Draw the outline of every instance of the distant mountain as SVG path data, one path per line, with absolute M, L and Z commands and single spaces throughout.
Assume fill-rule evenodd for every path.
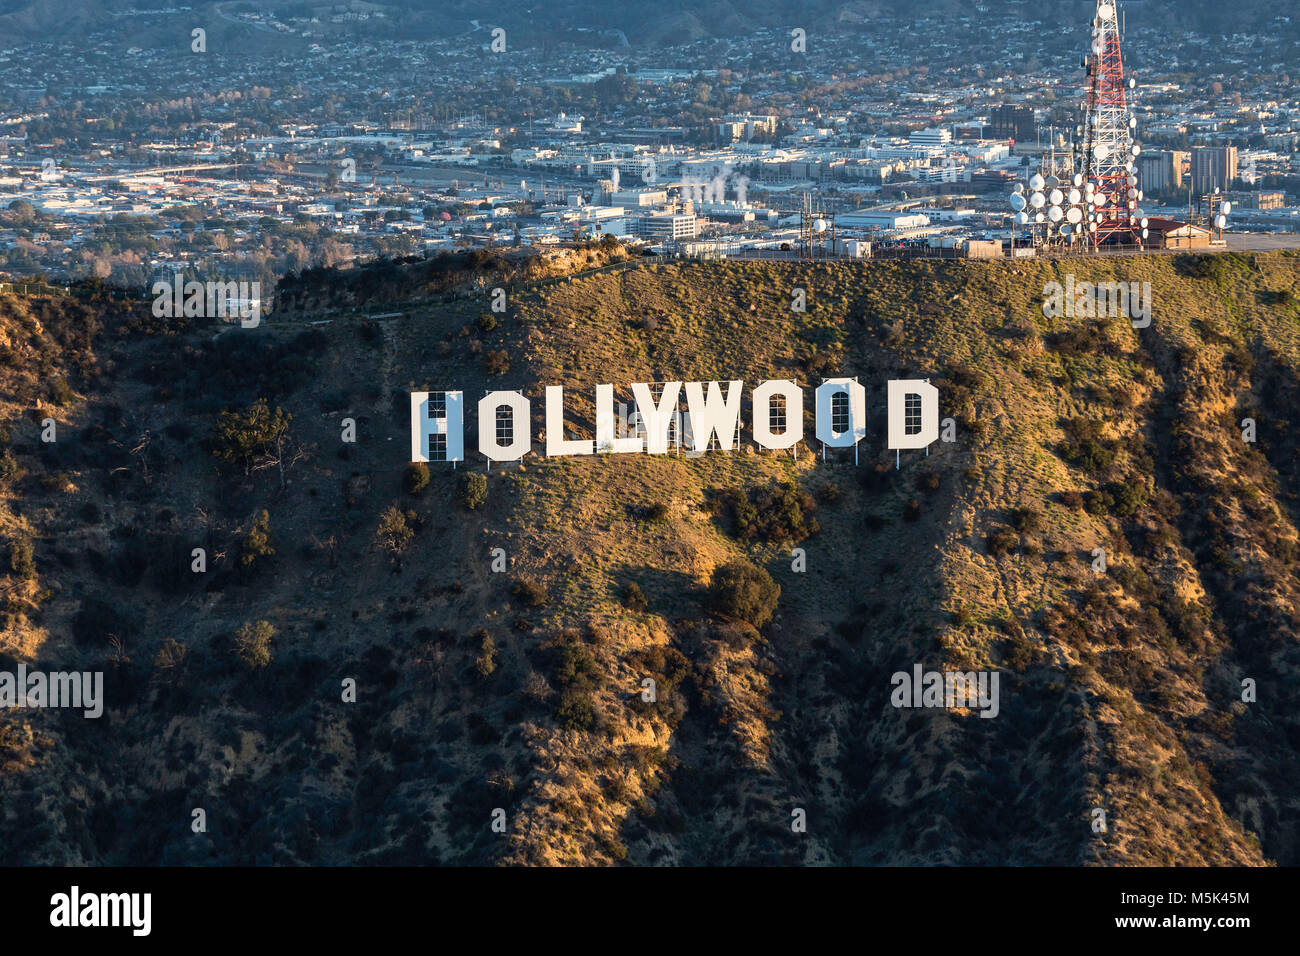
M 638 45 L 670 45 L 711 37 L 741 37 L 766 28 L 844 29 L 874 21 L 940 16 L 1022 19 L 1029 17 L 1073 23 L 1088 16 L 1093 0 L 931 0 L 919 5 L 913 0 L 666 0 L 652 4 L 622 0 L 598 3 L 587 0 L 459 0 L 431 5 L 423 0 L 390 0 L 381 4 L 355 3 L 357 11 L 383 11 L 387 16 L 330 26 L 362 36 L 415 37 L 446 36 L 474 30 L 471 21 L 516 31 L 517 42 L 527 45 L 554 41 L 583 30 L 583 40 Z M 152 27 L 179 19 L 202 26 L 205 21 L 235 26 L 259 40 L 293 41 L 236 21 L 237 13 L 271 11 L 287 17 L 323 9 L 304 0 L 192 2 L 186 12 L 124 15 L 153 5 L 133 0 L 0 0 L 0 34 L 35 39 L 112 32 L 149 32 Z M 1121 0 L 1132 26 L 1168 27 L 1174 40 L 1179 30 L 1204 33 L 1247 32 L 1276 27 L 1281 8 L 1268 0 L 1242 0 L 1228 5 L 1214 0 Z

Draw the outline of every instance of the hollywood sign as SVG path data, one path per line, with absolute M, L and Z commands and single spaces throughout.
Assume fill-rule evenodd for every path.
M 565 389 L 561 386 L 545 387 L 545 456 L 554 457 L 618 453 L 667 454 L 672 447 L 698 453 L 738 446 L 744 381 L 732 380 L 706 382 L 633 383 L 630 387 L 635 409 L 628 417 L 625 402 L 616 414 L 614 385 L 596 385 L 594 439 L 565 437 Z M 411 392 L 411 462 L 440 461 L 464 461 L 464 395 L 462 391 Z M 519 391 L 491 391 L 477 401 L 478 451 L 490 461 L 517 462 L 532 452 L 531 401 Z M 922 449 L 939 439 L 939 390 L 922 379 L 888 381 L 886 411 L 889 450 Z M 791 380 L 767 380 L 751 391 L 752 439 L 761 449 L 791 449 L 804 439 L 804 389 Z M 855 448 L 866 435 L 866 389 L 853 378 L 828 379 L 815 389 L 815 435 L 825 448 Z

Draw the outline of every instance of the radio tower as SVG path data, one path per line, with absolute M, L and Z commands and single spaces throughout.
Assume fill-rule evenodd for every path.
M 1135 80 L 1125 80 L 1121 48 L 1121 33 L 1117 0 L 1097 0 L 1093 22 L 1091 56 L 1084 59 L 1088 70 L 1088 88 L 1084 105 L 1084 122 L 1076 138 L 1081 153 L 1075 166 L 1083 176 L 1083 193 L 1088 209 L 1088 236 L 1093 247 L 1105 244 L 1141 244 L 1145 225 L 1137 206 L 1141 198 L 1136 173 L 1136 158 L 1141 149 L 1132 142 L 1137 124 L 1128 107 L 1125 93 L 1135 86 Z

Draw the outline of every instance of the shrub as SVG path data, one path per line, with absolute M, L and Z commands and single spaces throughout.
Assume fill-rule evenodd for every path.
M 1042 523 L 1042 514 L 1032 507 L 1014 508 L 1010 514 L 1010 524 L 1019 533 L 1023 535 L 1039 530 Z
M 938 490 L 941 483 L 941 479 L 939 473 L 934 471 L 925 471 L 916 476 L 915 483 L 916 489 L 927 493 L 932 493 Z
M 1003 644 L 1003 662 L 1013 671 L 1023 671 L 1032 666 L 1038 658 L 1039 654 L 1037 646 L 1029 639 L 1022 634 L 1017 634 L 1009 637 Z
M 666 520 L 669 514 L 669 509 L 667 505 L 661 502 L 656 502 L 648 507 L 645 513 L 646 520 L 652 522 L 661 522 Z
M 430 475 L 428 465 L 423 462 L 410 462 L 405 468 L 403 478 L 403 487 L 406 493 L 414 495 L 418 494 L 426 489 L 430 481 Z
M 640 612 L 648 609 L 648 601 L 642 590 L 637 583 L 631 581 L 623 590 L 622 598 L 624 606 L 631 610 Z
M 0 454 L 0 486 L 9 486 L 19 481 L 23 477 L 24 471 L 7 447 Z
M 543 675 L 536 671 L 531 671 L 525 679 L 522 694 L 536 703 L 544 702 L 552 693 L 552 689 L 549 683 Z
M 213 450 L 216 457 L 224 462 L 242 465 L 247 475 L 251 469 L 255 458 L 266 454 L 277 446 L 286 436 L 292 417 L 277 407 L 272 413 L 264 399 L 260 399 L 243 411 L 225 411 L 220 414 L 213 435 Z
M 485 475 L 474 472 L 466 472 L 461 476 L 458 492 L 458 499 L 463 506 L 469 510 L 477 510 L 485 504 L 488 494 L 488 483 Z
M 35 569 L 33 545 L 32 540 L 26 534 L 20 534 L 10 540 L 9 551 L 10 567 L 13 573 L 22 579 L 30 579 L 35 577 Z
M 757 628 L 762 627 L 772 619 L 780 596 L 780 588 L 765 569 L 760 568 L 745 559 L 737 559 L 715 569 L 710 586 L 710 602 L 713 608 L 721 614 L 747 622 Z
M 820 503 L 829 504 L 833 503 L 839 500 L 842 495 L 842 490 L 838 483 L 832 482 L 828 482 L 818 488 L 815 494 L 815 500 Z
M 475 660 L 475 669 L 480 677 L 486 679 L 496 670 L 496 647 L 495 643 L 490 635 L 483 633 L 480 645 L 479 654 Z
M 240 565 L 245 568 L 250 568 L 258 558 L 273 556 L 276 552 L 271 545 L 269 514 L 267 510 L 263 510 L 247 536 L 243 540 L 241 544 Z
M 244 623 L 239 629 L 236 635 L 235 645 L 236 653 L 250 669 L 259 669 L 268 666 L 272 659 L 270 643 L 275 634 L 275 630 L 269 622 L 262 620 L 254 623 Z
M 1067 421 L 1062 425 L 1067 437 L 1061 449 L 1064 458 L 1071 463 L 1091 472 L 1101 471 L 1109 467 L 1114 461 L 1119 445 L 1115 440 L 1103 438 L 1101 423 L 1085 418 L 1075 418 Z
M 995 556 L 1014 551 L 1019 543 L 1019 536 L 1009 528 L 1001 527 L 990 532 L 986 538 L 986 547 L 989 554 Z
M 566 730 L 580 732 L 589 730 L 594 726 L 596 717 L 594 703 L 590 695 L 578 690 L 569 690 L 562 694 L 555 714 L 555 718 L 560 727 Z
M 752 487 L 746 491 L 727 489 L 719 495 L 720 502 L 731 509 L 735 536 L 742 539 L 756 539 L 769 543 L 797 543 L 820 529 L 815 516 L 817 505 L 812 495 L 791 483 Z
M 484 360 L 485 371 L 491 375 L 504 375 L 510 370 L 509 354 L 504 350 L 489 350 L 486 354 Z
M 183 670 L 188 657 L 188 647 L 171 637 L 167 637 L 163 641 L 153 659 L 153 665 L 160 677 L 167 679 Z
M 376 541 L 380 548 L 387 551 L 394 557 L 400 554 L 413 538 L 414 530 L 408 523 L 416 518 L 415 513 L 411 511 L 404 512 L 395 505 L 389 507 L 381 516 L 380 523 L 376 531 Z
M 1099 489 L 1087 492 L 1083 497 L 1085 509 L 1091 514 L 1100 516 L 1113 515 L 1121 517 L 1132 517 L 1147 504 L 1149 494 L 1145 485 L 1120 482 L 1110 482 Z
M 498 327 L 498 321 L 492 313 L 488 312 L 481 312 L 477 318 L 477 324 L 480 330 L 485 333 L 489 333 Z
M 512 596 L 522 604 L 531 607 L 537 607 L 545 604 L 548 599 L 548 594 L 546 589 L 542 584 L 531 578 L 524 577 L 515 580 L 511 589 Z
M 591 690 L 600 685 L 601 673 L 595 658 L 588 647 L 575 640 L 563 645 L 559 653 L 554 676 L 554 682 L 563 689 L 574 689 Z
M 48 387 L 51 401 L 57 406 L 66 407 L 74 400 L 75 394 L 64 378 L 55 378 L 50 381 Z

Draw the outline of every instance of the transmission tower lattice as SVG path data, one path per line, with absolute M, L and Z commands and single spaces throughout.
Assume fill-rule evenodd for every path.
M 1135 87 L 1135 80 L 1125 78 L 1121 47 L 1121 29 L 1120 14 L 1116 0 L 1098 0 L 1092 26 L 1091 56 L 1086 58 L 1088 70 L 1088 86 L 1084 104 L 1084 123 L 1077 140 L 1081 154 L 1076 165 L 1083 175 L 1084 195 L 1088 200 L 1088 237 L 1094 246 L 1110 243 L 1141 244 L 1145 227 L 1137 204 L 1141 198 L 1136 171 L 1136 160 L 1141 149 L 1133 142 L 1137 124 L 1128 106 L 1127 92 Z

